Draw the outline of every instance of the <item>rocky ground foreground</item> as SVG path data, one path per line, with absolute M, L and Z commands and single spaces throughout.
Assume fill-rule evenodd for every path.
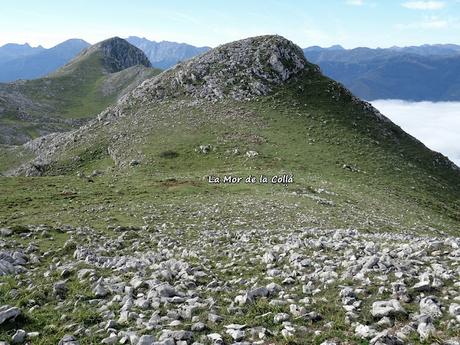
M 199 231 L 179 230 L 167 223 L 156 226 L 111 228 L 105 235 L 88 228 L 63 227 L 59 229 L 36 226 L 25 228 L 5 228 L 1 229 L 0 252 L 1 297 L 0 318 L 1 344 L 47 343 L 76 344 L 227 344 L 313 343 L 318 344 L 460 344 L 460 239 L 452 237 L 437 238 L 389 233 L 366 233 L 353 230 L 282 229 L 278 231 L 259 229 L 239 231 L 205 228 Z

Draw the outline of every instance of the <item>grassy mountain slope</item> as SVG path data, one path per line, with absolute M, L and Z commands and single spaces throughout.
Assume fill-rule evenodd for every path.
M 71 132 L 55 134 L 0 152 L 0 168 L 15 175 L 0 178 L 0 227 L 7 227 L 6 250 L 17 248 L 38 256 L 40 261 L 24 265 L 25 273 L 0 277 L 0 303 L 20 307 L 23 314 L 0 330 L 0 338 L 10 339 L 17 328 L 41 332 L 34 340 L 38 344 L 56 343 L 70 333 L 83 344 L 124 341 L 128 331 L 140 336 L 150 334 L 160 341 L 167 337 L 186 338 L 187 343 L 199 342 L 210 344 L 209 334 L 222 334 L 223 343 L 235 342 L 225 326 L 238 323 L 246 331 L 240 339 L 278 344 L 321 344 L 334 343 L 369 344 L 372 336 L 360 337 L 355 333 L 355 321 L 381 330 L 391 328 L 391 337 L 418 317 L 420 292 L 411 288 L 425 272 L 442 271 L 442 285 L 430 292 L 447 307 L 454 300 L 460 224 L 460 171 L 446 158 L 430 150 L 396 126 L 366 102 L 362 102 L 336 82 L 322 75 L 317 66 L 307 62 L 298 46 L 278 36 L 262 36 L 226 44 L 145 81 L 84 126 Z M 407 313 L 390 316 L 391 327 L 372 315 L 373 303 L 392 298 L 393 283 L 408 287 L 411 299 L 400 300 Z M 418 345 L 455 338 L 458 330 L 445 310 L 443 317 L 435 322 L 436 333 L 421 339 L 412 325 L 405 340 Z M 349 288 L 356 292 L 357 307 L 349 315 L 343 290 Z M 240 297 L 262 289 L 270 283 L 276 283 L 275 291 L 240 302 Z M 209 175 L 223 179 L 225 175 L 244 178 L 240 183 L 210 183 Z M 293 182 L 270 183 L 272 176 L 293 175 Z M 181 292 L 166 294 L 161 288 L 168 285 Z M 286 324 L 275 320 L 281 314 L 292 323 Z M 247 176 L 255 176 L 255 183 L 242 183 Z M 259 183 L 260 174 L 268 177 L 268 183 Z M 205 326 L 195 327 L 198 320 Z
M 17 144 L 51 132 L 69 130 L 83 124 L 89 118 L 93 117 L 103 109 L 146 79 L 158 73 L 158 70 L 152 69 L 145 55 L 135 47 L 120 39 L 110 39 L 87 49 L 66 65 L 57 71 L 44 78 L 17 82 L 9 84 L 0 84 L 0 118 L 1 128 L 0 143 L 7 144 Z M 118 44 L 120 52 L 112 50 L 107 54 L 104 49 Z M 123 55 L 130 56 L 132 60 L 123 61 Z
M 210 174 L 264 175 L 294 174 L 295 184 L 287 186 L 244 185 L 232 186 L 237 189 L 267 191 L 274 187 L 278 196 L 299 199 L 299 195 L 310 194 L 310 189 L 323 188 L 334 191 L 334 207 L 326 208 L 334 214 L 334 222 L 345 222 L 339 215 L 356 213 L 357 221 L 350 221 L 347 225 L 365 226 L 368 218 L 384 227 L 397 228 L 422 224 L 453 231 L 452 224 L 458 226 L 459 214 L 460 176 L 458 168 L 442 155 L 431 151 L 380 114 L 368 104 L 358 100 L 339 84 L 323 76 L 314 65 L 307 63 L 299 55 L 280 57 L 287 69 L 278 71 L 277 62 L 270 63 L 271 56 L 262 49 L 274 49 L 271 45 L 292 48 L 276 38 L 222 47 L 149 80 L 84 128 L 67 135 L 49 138 L 21 149 L 38 154 L 33 164 L 19 170 L 27 174 L 74 175 L 78 170 L 87 173 L 96 168 L 109 171 L 121 169 L 127 173 L 159 180 L 172 178 L 207 189 L 232 190 L 229 186 L 210 186 L 203 179 Z M 244 67 L 234 67 L 231 57 L 242 51 L 246 56 L 240 62 Z M 212 149 L 206 155 L 199 152 L 199 145 L 211 145 Z M 268 45 L 255 52 L 245 50 L 263 44 Z M 230 58 L 230 62 L 217 64 L 223 57 Z M 259 154 L 253 158 L 248 157 L 250 150 Z M 128 168 L 133 161 L 141 163 L 134 168 Z M 254 67 L 253 57 L 260 65 Z M 236 78 L 227 78 L 227 72 Z M 297 190 L 300 194 L 292 197 Z

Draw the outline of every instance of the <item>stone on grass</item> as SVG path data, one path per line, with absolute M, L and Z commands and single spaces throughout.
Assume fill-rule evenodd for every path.
M 21 315 L 21 311 L 19 308 L 15 307 L 11 307 L 7 305 L 3 305 L 5 306 L 0 307 L 0 325 L 7 321 L 14 321 L 17 317 Z
M 155 341 L 155 339 L 153 335 L 142 335 L 139 339 L 139 343 L 138 341 L 137 345 L 153 345 Z
M 72 335 L 64 335 L 64 337 L 59 341 L 58 345 L 80 345 L 80 342 Z
M 436 298 L 437 297 L 429 296 L 428 297 L 424 297 L 420 302 L 420 314 L 423 314 L 431 316 L 434 319 L 442 316 L 442 312 L 438 301 Z
M 424 340 L 435 333 L 435 326 L 434 328 L 432 317 L 428 315 L 423 315 L 419 317 L 418 322 L 417 332 L 419 333 L 421 341 L 422 340 Z
M 15 332 L 15 333 L 12 337 L 12 343 L 15 344 L 22 344 L 25 342 L 27 334 L 24 330 L 20 329 Z
M 377 333 L 375 329 L 370 326 L 361 324 L 360 324 L 356 326 L 355 330 L 355 334 L 359 337 L 364 339 L 368 339 L 373 338 L 376 334 Z
M 384 316 L 394 317 L 400 315 L 405 315 L 406 313 L 404 309 L 397 300 L 393 299 L 392 300 L 384 301 L 377 301 L 373 303 L 372 308 L 372 316 L 377 318 L 386 317 Z

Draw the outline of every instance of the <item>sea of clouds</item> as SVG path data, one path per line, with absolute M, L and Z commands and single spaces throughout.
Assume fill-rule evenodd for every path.
M 460 102 L 411 102 L 400 100 L 377 100 L 371 102 L 373 106 L 408 133 L 415 137 L 431 149 L 439 152 L 445 155 L 458 166 L 460 166 Z

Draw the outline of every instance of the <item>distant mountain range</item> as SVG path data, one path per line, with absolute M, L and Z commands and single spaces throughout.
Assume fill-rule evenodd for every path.
M 91 45 L 81 39 L 71 39 L 47 50 L 41 46 L 36 47 L 32 47 L 28 44 L 6 44 L 0 48 L 0 82 L 9 82 L 21 79 L 33 79 L 42 77 L 63 66 L 80 53 L 84 49 Z M 125 40 L 143 51 L 147 56 L 154 67 L 162 69 L 166 69 L 174 65 L 180 61 L 184 61 L 209 50 L 209 47 L 196 47 L 188 44 L 164 41 L 159 42 L 151 41 L 147 39 L 134 36 L 131 36 Z
M 318 46 L 312 46 L 304 49 L 304 52 L 313 58 L 317 60 L 319 55 L 321 59 L 331 59 L 339 61 L 351 61 L 351 59 L 365 60 L 380 56 L 397 56 L 403 54 L 412 54 L 424 56 L 443 56 L 456 55 L 460 54 L 460 45 L 450 44 L 438 44 L 432 45 L 424 44 L 426 45 L 416 46 L 400 47 L 396 46 L 388 48 L 372 48 L 360 47 L 352 49 L 345 49 L 340 45 L 336 45 L 326 48 Z
M 46 49 L 41 46 L 35 47 L 31 47 L 28 43 L 24 44 L 8 43 L 1 47 L 0 48 L 0 64 L 10 60 L 35 54 L 46 50 Z
M 203 53 L 211 49 L 210 47 L 197 47 L 188 44 L 164 41 L 158 42 L 134 36 L 130 36 L 126 40 L 133 45 L 144 51 L 147 56 L 154 67 L 162 69 L 166 69 L 176 64 L 181 61 L 187 60 L 195 56 Z
M 449 44 L 444 45 L 427 45 L 408 47 L 395 47 L 383 49 L 357 48 L 348 50 L 338 46 L 333 46 L 329 48 L 311 47 L 304 49 L 304 54 L 309 61 L 319 65 L 324 73 L 331 78 L 341 82 L 355 94 L 360 97 L 368 100 L 383 99 L 392 99 L 442 101 L 449 101 L 460 100 L 460 46 Z
M 327 48 L 312 46 L 304 49 L 304 54 L 309 61 L 319 65 L 325 75 L 342 83 L 356 95 L 367 100 L 384 99 L 392 99 L 442 101 L 460 101 L 460 46 L 452 44 L 440 44 L 378 49 L 365 48 L 345 49 L 338 44 Z M 67 63 L 90 44 L 82 40 L 74 39 L 64 42 L 52 48 L 33 47 L 29 45 L 9 44 L 0 47 L 0 83 L 22 79 L 32 79 L 44 76 Z M 164 41 L 158 42 L 130 35 L 126 40 L 143 51 L 155 68 L 166 69 L 178 63 L 208 51 L 210 47 L 197 47 L 188 44 Z
M 80 39 L 70 39 L 59 44 L 47 50 L 41 46 L 34 48 L 27 44 L 23 45 L 15 44 L 8 44 L 0 47 L 0 82 L 7 82 L 22 79 L 33 79 L 42 77 L 54 71 L 68 62 L 90 44 Z

